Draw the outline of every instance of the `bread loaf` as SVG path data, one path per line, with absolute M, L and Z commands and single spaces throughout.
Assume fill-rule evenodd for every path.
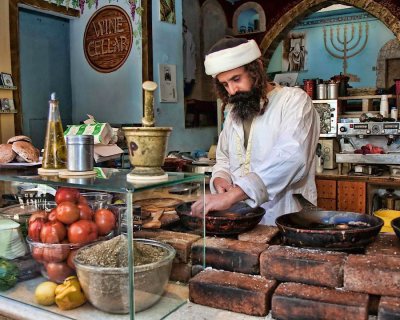
M 16 154 L 12 149 L 12 145 L 10 144 L 0 144 L 0 163 L 8 163 L 12 161 L 13 161 L 16 156 Z
M 30 137 L 23 135 L 17 135 L 19 136 L 10 137 L 12 138 L 8 139 L 7 143 L 10 144 L 11 144 L 18 141 L 25 141 L 31 143 L 32 143 L 32 141 Z
M 17 141 L 12 144 L 12 150 L 23 159 L 27 162 L 31 162 L 30 163 L 39 161 L 39 155 L 36 148 L 30 143 L 25 141 Z

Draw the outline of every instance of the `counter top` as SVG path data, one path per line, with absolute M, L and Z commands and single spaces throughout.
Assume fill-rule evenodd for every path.
M 338 169 L 329 170 L 325 169 L 322 173 L 316 173 L 316 179 L 339 180 L 356 181 L 360 181 L 379 184 L 380 183 L 392 183 L 396 184 L 400 183 L 400 177 L 396 177 L 392 176 L 388 173 L 378 176 L 357 175 L 339 174 Z

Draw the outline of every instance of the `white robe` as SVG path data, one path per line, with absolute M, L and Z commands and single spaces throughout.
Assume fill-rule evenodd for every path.
M 231 113 L 228 113 L 224 126 L 219 138 L 216 154 L 216 164 L 213 169 L 212 178 L 210 182 L 211 193 L 216 193 L 213 182 L 216 177 L 221 177 L 239 186 L 250 197 L 246 201 L 251 207 L 262 206 L 267 210 L 260 224 L 274 225 L 277 217 L 283 214 L 301 210 L 301 206 L 292 195 L 297 193 L 301 194 L 312 203 L 316 204 L 317 196 L 315 181 L 315 153 L 319 135 L 319 117 L 309 96 L 301 89 L 278 86 L 268 94 L 269 102 L 263 115 L 255 117 L 252 124 L 246 150 L 244 146 L 244 138 L 243 125 L 232 120 Z

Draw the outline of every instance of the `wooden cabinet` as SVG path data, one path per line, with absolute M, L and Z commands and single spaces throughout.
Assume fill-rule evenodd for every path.
M 316 180 L 317 192 L 317 206 L 320 208 L 327 210 L 337 210 L 336 199 L 336 187 L 337 183 L 336 180 L 328 180 L 318 179 Z
M 362 213 L 366 213 L 366 182 L 346 181 L 337 181 L 337 210 L 342 211 L 346 211 Z
M 318 198 L 317 199 L 317 203 L 318 207 L 327 210 L 349 211 L 352 212 L 366 213 L 367 202 L 366 195 L 366 182 L 351 181 L 327 179 L 317 179 L 316 182 Z

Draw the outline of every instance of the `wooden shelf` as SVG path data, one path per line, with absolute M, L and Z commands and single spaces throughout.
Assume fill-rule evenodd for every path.
M 5 111 L 1 111 L 0 109 L 0 114 L 16 114 L 17 112 L 17 110 Z
M 15 86 L 8 86 L 0 85 L 0 89 L 7 90 L 17 90 L 17 87 Z
M 350 96 L 338 97 L 338 100 L 363 100 L 365 99 L 370 100 L 377 99 L 381 99 L 382 95 L 364 95 L 360 96 Z M 387 97 L 390 98 L 396 98 L 396 95 L 390 94 L 388 94 Z

